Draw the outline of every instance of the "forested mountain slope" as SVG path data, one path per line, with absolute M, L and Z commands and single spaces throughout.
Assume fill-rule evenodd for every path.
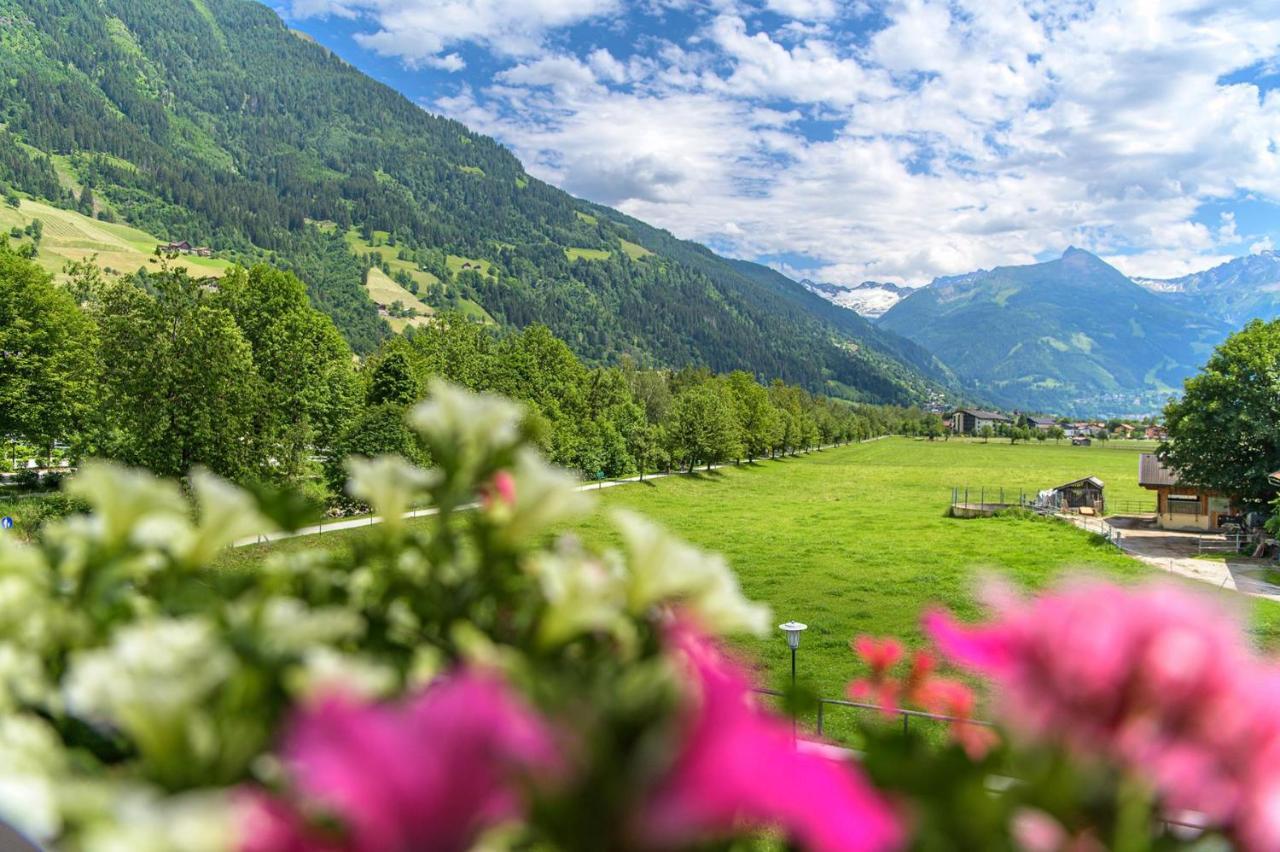
M 1221 320 L 1192 313 L 1138 286 L 1113 267 L 1088 252 L 1071 248 L 1059 259 L 1034 265 L 1003 267 L 939 280 L 910 294 L 879 319 L 880 326 L 910 337 L 945 360 L 968 386 L 1004 405 L 1067 413 L 1147 411 L 1162 404 L 1201 363 L 1229 328 Z
M 516 326 L 542 321 L 586 359 L 605 362 L 627 352 L 643 363 L 738 368 L 856 399 L 907 402 L 933 395 L 949 376 L 932 358 L 896 336 L 842 318 L 784 277 L 746 269 L 612 211 L 587 204 L 527 175 L 518 160 L 493 140 L 427 112 L 286 27 L 270 9 L 249 0 L 0 0 L 0 178 L 6 189 L 53 200 L 103 218 L 120 218 L 166 239 L 211 245 L 219 257 L 268 260 L 298 273 L 315 304 L 330 315 L 357 351 L 370 352 L 389 331 L 360 286 L 363 273 L 386 259 L 351 253 L 351 234 L 379 243 L 426 276 L 420 297 L 432 306 L 476 302 L 496 321 Z

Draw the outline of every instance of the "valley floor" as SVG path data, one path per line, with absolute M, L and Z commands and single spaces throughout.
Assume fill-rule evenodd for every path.
M 983 577 L 995 574 L 1023 588 L 1039 588 L 1077 570 L 1129 581 L 1165 574 L 1083 530 L 1051 519 L 988 518 L 964 520 L 947 517 L 952 486 L 1037 490 L 1091 475 L 1104 479 L 1109 500 L 1142 500 L 1146 495 L 1136 486 L 1139 443 L 1087 446 L 967 441 L 930 441 L 895 438 L 800 456 L 604 489 L 598 496 L 600 511 L 571 530 L 593 546 L 618 544 L 606 510 L 623 507 L 643 512 L 697 545 L 726 554 L 748 596 L 771 604 L 777 622 L 794 619 L 809 624 L 797 661 L 801 680 L 821 697 L 842 697 L 845 684 L 860 673 L 848 641 L 859 633 L 900 636 L 911 645 L 920 643 L 919 614 L 929 605 L 952 607 L 963 619 L 980 616 L 975 593 Z M 740 649 L 758 664 L 764 684 L 781 687 L 789 675 L 789 657 L 780 634 L 744 641 Z M 274 548 L 340 547 L 355 531 L 239 549 L 224 558 L 229 567 L 248 567 Z M 1266 600 L 1237 598 L 1250 614 L 1254 634 L 1265 647 L 1280 644 L 1280 605 Z M 829 719 L 838 734 L 841 723 Z

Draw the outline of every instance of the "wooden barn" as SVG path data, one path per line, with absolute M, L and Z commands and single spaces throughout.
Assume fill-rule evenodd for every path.
M 1093 514 L 1101 516 L 1105 513 L 1104 482 L 1096 477 L 1091 476 L 1069 482 L 1051 489 L 1052 497 L 1061 511 L 1074 511 L 1084 514 Z
M 1177 530 L 1210 530 L 1219 528 L 1221 518 L 1231 514 L 1231 502 L 1229 497 L 1218 492 L 1181 483 L 1176 472 L 1162 464 L 1159 458 L 1153 453 L 1144 453 L 1140 455 L 1139 474 L 1139 484 L 1142 488 L 1155 491 L 1157 499 L 1157 523 L 1161 528 Z

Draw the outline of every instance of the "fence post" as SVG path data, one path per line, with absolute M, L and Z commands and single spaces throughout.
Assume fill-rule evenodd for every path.
M 820 737 L 824 731 L 824 709 L 825 705 L 823 701 L 819 699 L 817 711 L 817 733 Z
M 909 725 L 910 715 L 904 712 L 902 715 L 903 717 L 903 731 L 904 735 L 909 735 Z
M 980 509 L 985 510 L 985 487 L 980 487 Z

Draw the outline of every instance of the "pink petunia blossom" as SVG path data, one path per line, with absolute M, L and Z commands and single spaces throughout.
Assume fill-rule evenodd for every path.
M 1083 580 L 1029 602 L 1005 598 L 991 623 L 967 628 L 938 611 L 925 617 L 925 630 L 949 658 L 987 675 L 999 686 L 1000 714 L 1011 728 L 1033 738 L 1059 742 L 1082 753 L 1106 757 L 1143 774 L 1160 791 L 1168 808 L 1201 811 L 1233 835 L 1245 849 L 1280 849 L 1280 670 L 1255 658 L 1236 621 L 1215 602 L 1179 586 L 1159 584 L 1130 588 Z
M 523 806 L 517 776 L 534 771 L 554 771 L 560 763 L 547 725 L 494 675 L 469 671 L 446 678 L 405 703 L 395 705 L 363 703 L 341 695 L 329 695 L 302 711 L 289 728 L 283 754 L 295 796 L 288 802 L 259 795 L 252 797 L 243 825 L 241 849 L 250 852 L 383 852 L 396 849 L 465 850 L 483 828 L 520 815 Z
M 684 657 L 696 688 L 695 701 L 689 710 L 682 748 L 667 776 L 658 784 L 637 822 L 644 842 L 664 848 L 686 845 L 707 837 L 727 834 L 744 826 L 776 826 L 809 850 L 888 850 L 900 845 L 903 832 L 888 806 L 852 766 L 819 754 L 797 749 L 790 723 L 757 709 L 751 702 L 749 678 L 740 667 L 726 659 L 714 643 L 684 622 L 670 630 L 669 643 Z

